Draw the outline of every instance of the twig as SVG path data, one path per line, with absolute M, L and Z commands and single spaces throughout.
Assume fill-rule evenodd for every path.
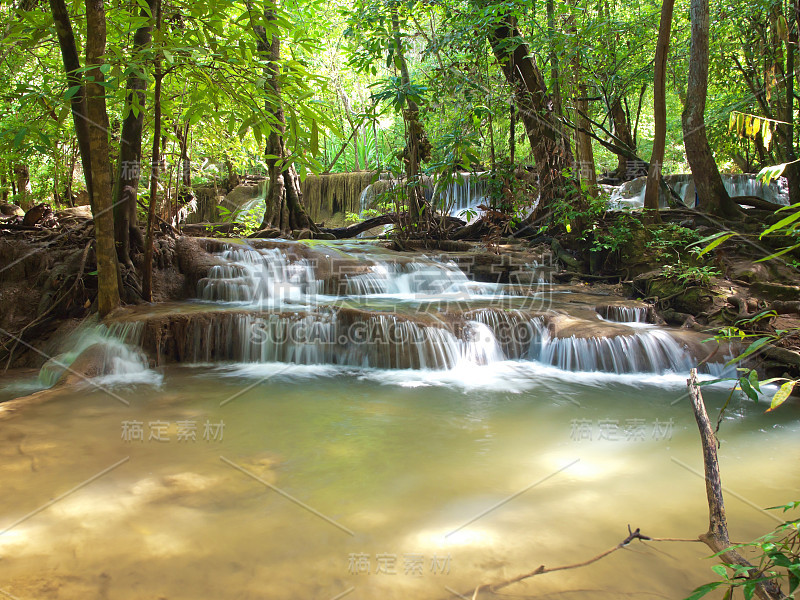
M 651 538 L 642 534 L 639 528 L 633 530 L 628 526 L 628 536 L 618 544 L 585 561 L 577 563 L 550 568 L 540 565 L 537 569 L 497 583 L 480 585 L 472 591 L 472 600 L 477 600 L 480 591 L 488 591 L 493 593 L 511 585 L 538 575 L 583 567 L 598 561 L 615 552 L 629 545 L 633 540 L 650 541 L 699 541 L 697 540 L 681 540 L 669 538 Z M 464 597 L 471 592 L 467 592 L 462 596 Z

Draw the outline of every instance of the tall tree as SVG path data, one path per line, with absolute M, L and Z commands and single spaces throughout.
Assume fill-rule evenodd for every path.
M 132 268 L 131 256 L 131 239 L 138 248 L 143 248 L 142 234 L 138 226 L 137 209 L 137 194 L 141 170 L 142 144 L 142 135 L 144 115 L 146 79 L 143 70 L 142 51 L 150 44 L 155 0 L 147 0 L 147 10 L 142 8 L 141 17 L 147 21 L 136 30 L 133 39 L 132 56 L 133 60 L 127 82 L 125 113 L 120 141 L 119 158 L 113 196 L 115 232 L 119 261 Z
M 399 68 L 401 75 L 400 84 L 406 95 L 405 107 L 402 112 L 406 130 L 406 144 L 403 155 L 406 179 L 406 186 L 411 226 L 419 225 L 424 212 L 426 202 L 423 193 L 423 188 L 419 181 L 421 162 L 430 157 L 430 146 L 420 116 L 419 106 L 410 93 L 411 80 L 405 55 L 397 4 L 394 0 L 391 5 L 391 13 L 395 63 Z
M 81 65 L 71 21 L 64 0 L 50 0 L 50 6 L 64 66 L 68 85 L 73 92 L 70 99 L 72 116 L 84 174 L 87 191 L 91 200 L 92 187 L 89 130 L 84 82 L 80 71 Z
M 654 111 L 655 129 L 653 146 L 647 178 L 644 202 L 644 208 L 649 211 L 649 218 L 656 221 L 661 220 L 658 212 L 659 206 L 659 195 L 666 142 L 666 67 L 674 5 L 674 0 L 663 0 L 659 28 L 655 60 L 654 93 Z
M 266 205 L 261 228 L 272 226 L 284 231 L 306 228 L 316 231 L 317 227 L 308 216 L 303 206 L 300 182 L 296 169 L 288 154 L 285 141 L 286 127 L 282 96 L 281 69 L 281 41 L 278 23 L 278 3 L 271 0 L 266 0 L 264 11 L 264 25 L 256 24 L 252 5 L 248 3 L 259 53 L 266 62 L 265 71 L 266 111 L 270 114 L 272 129 L 268 137 L 266 147 L 266 161 L 268 168 L 269 184 L 265 201 Z
M 514 16 L 507 12 L 492 28 L 488 35 L 490 45 L 506 79 L 514 91 L 516 103 L 534 155 L 539 182 L 540 200 L 533 215 L 534 219 L 546 215 L 553 207 L 554 202 L 559 199 L 582 202 L 582 198 L 573 178 L 569 174 L 573 167 L 573 158 L 569 143 L 565 141 L 565 134 L 554 110 L 554 106 L 534 56 L 523 42 Z
M 692 173 L 700 208 L 706 212 L 720 216 L 733 217 L 740 213 L 737 205 L 731 199 L 724 185 L 717 165 L 712 153 L 707 137 L 704 117 L 708 90 L 709 30 L 709 0 L 691 0 L 690 12 L 691 18 L 691 45 L 686 100 L 682 118 L 682 124 L 686 154 Z
M 98 271 L 98 311 L 103 317 L 119 306 L 120 302 L 111 195 L 111 171 L 108 138 L 108 117 L 106 109 L 106 93 L 103 86 L 104 75 L 101 69 L 106 43 L 106 20 L 103 0 L 86 0 L 86 69 L 84 77 L 80 77 L 80 64 L 71 23 L 64 0 L 51 0 L 51 6 L 68 81 L 78 90 L 72 97 L 72 111 L 94 218 L 96 243 L 95 249 Z
M 142 295 L 144 300 L 152 302 L 153 298 L 152 292 L 154 225 L 158 194 L 158 182 L 161 161 L 160 152 L 162 119 L 161 108 L 161 93 L 163 76 L 161 64 L 160 54 L 156 53 L 154 60 L 154 116 L 152 148 L 150 171 L 150 189 L 148 209 L 142 279 Z M 161 11 L 161 0 L 151 0 L 152 15 L 155 21 L 157 39 L 161 31 L 162 16 Z

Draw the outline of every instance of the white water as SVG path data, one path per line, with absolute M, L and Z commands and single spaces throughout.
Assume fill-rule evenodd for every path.
M 754 196 L 775 204 L 777 209 L 780 205 L 789 205 L 788 185 L 786 179 L 782 177 L 766 186 L 757 180 L 754 175 L 742 174 L 722 174 L 723 185 L 731 196 Z M 643 207 L 646 188 L 645 183 L 646 178 L 642 177 L 626 183 L 619 187 L 614 189 L 610 197 L 609 206 L 616 209 L 634 209 Z M 696 202 L 694 185 L 690 175 L 674 175 L 665 177 L 667 182 L 681 199 L 686 206 L 694 207 Z M 660 205 L 663 209 L 668 206 L 661 192 Z

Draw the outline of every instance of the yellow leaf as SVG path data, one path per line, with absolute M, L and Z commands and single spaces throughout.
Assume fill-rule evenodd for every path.
M 794 381 L 789 381 L 784 383 L 775 394 L 772 399 L 770 407 L 766 412 L 769 412 L 775 409 L 786 401 L 791 393 L 796 382 Z

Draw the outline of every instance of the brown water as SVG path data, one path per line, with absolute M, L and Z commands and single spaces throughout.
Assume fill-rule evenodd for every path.
M 621 375 L 565 372 L 533 363 L 500 362 L 449 371 L 389 371 L 265 364 L 167 368 L 160 383 L 114 384 L 106 391 L 92 387 L 54 392 L 3 415 L 0 430 L 0 473 L 3 495 L 0 517 L 0 595 L 24 600 L 46 598 L 287 599 L 458 598 L 451 590 L 470 596 L 476 585 L 505 579 L 536 568 L 582 561 L 623 540 L 629 524 L 650 536 L 692 538 L 708 527 L 704 480 L 679 464 L 702 471 L 698 434 L 685 393 L 684 375 Z M 735 399 L 722 426 L 720 456 L 732 539 L 743 542 L 771 530 L 777 519 L 758 509 L 798 499 L 798 407 L 793 404 L 767 416 L 750 401 Z M 541 576 L 502 590 L 502 594 L 542 598 L 679 598 L 714 577 L 708 549 L 700 543 L 636 543 L 589 567 Z M 705 388 L 709 411 L 714 415 L 727 395 L 723 388 Z M 185 434 L 194 424 L 196 440 L 178 440 L 180 421 Z M 126 440 L 140 421 L 144 441 Z M 149 440 L 161 422 L 166 441 Z

